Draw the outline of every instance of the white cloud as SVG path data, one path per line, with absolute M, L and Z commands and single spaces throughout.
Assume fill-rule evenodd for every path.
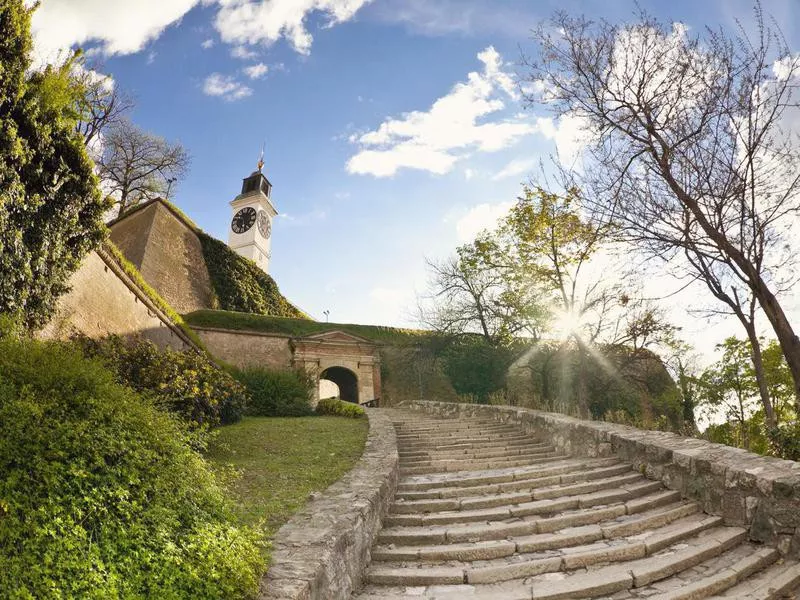
M 492 180 L 498 180 L 528 174 L 537 165 L 537 158 L 528 158 L 526 159 L 513 159 L 502 169 L 493 176 Z
M 272 0 L 268 2 L 260 2 L 253 0 L 218 0 L 221 6 L 215 20 L 215 25 L 223 40 L 231 44 L 248 45 L 262 44 L 268 46 L 284 37 L 298 53 L 306 54 L 310 52 L 313 37 L 306 27 L 306 20 L 309 14 L 316 12 L 322 13 L 327 19 L 327 27 L 350 20 L 360 8 L 371 0 Z
M 509 201 L 494 204 L 488 203 L 481 204 L 474 207 L 456 221 L 456 231 L 459 242 L 469 242 L 475 239 L 478 234 L 485 229 L 491 230 L 496 226 L 499 219 L 506 215 L 514 203 Z
M 535 131 L 535 125 L 524 117 L 518 115 L 500 118 L 495 114 L 506 109 L 505 98 L 517 99 L 517 94 L 511 76 L 504 71 L 501 56 L 491 45 L 476 56 L 483 65 L 482 71 L 469 73 L 465 82 L 457 83 L 448 94 L 436 100 L 427 111 L 413 111 L 396 118 L 388 118 L 376 129 L 350 139 L 361 147 L 359 152 L 348 160 L 347 171 L 354 174 L 369 174 L 379 177 L 392 176 L 401 168 L 425 170 L 435 174 L 443 174 L 451 170 L 455 163 L 472 151 L 492 152 L 510 146 L 522 137 Z M 495 116 L 492 122 L 488 116 Z
M 264 77 L 269 70 L 268 66 L 263 63 L 258 63 L 244 68 L 243 71 L 250 79 L 258 79 Z
M 223 97 L 227 101 L 235 101 L 252 95 L 252 89 L 237 81 L 232 77 L 217 73 L 213 73 L 205 79 L 203 86 L 203 91 L 206 95 Z
M 201 0 L 138 0 L 134 2 L 127 0 L 45 0 L 33 14 L 32 27 L 36 52 L 41 61 L 56 61 L 60 52 L 77 44 L 97 41 L 105 54 L 131 54 L 142 50 L 147 43 L 159 37 L 165 28 L 178 20 Z
M 586 122 L 581 116 L 571 114 L 562 116 L 556 121 L 548 117 L 541 117 L 537 119 L 536 124 L 537 129 L 545 138 L 553 140 L 556 145 L 558 160 L 566 167 L 580 168 L 580 159 L 583 151 L 593 139 L 593 135 L 586 127 Z
M 215 43 L 213 39 L 210 38 L 205 40 L 201 43 L 201 47 L 204 49 L 209 49 L 213 47 Z
M 778 81 L 786 81 L 791 75 L 797 76 L 800 69 L 800 53 L 793 55 L 788 55 L 773 63 L 773 73 Z
M 464 171 L 464 176 L 467 181 L 471 180 L 476 174 L 476 173 L 473 169 L 469 168 L 465 168 Z
M 244 60 L 250 60 L 258 57 L 258 52 L 255 51 L 244 46 L 239 45 L 232 48 L 230 53 L 233 58 Z
M 218 6 L 214 24 L 224 41 L 235 46 L 233 55 L 242 58 L 253 58 L 245 46 L 259 44 L 268 45 L 285 38 L 298 52 L 309 54 L 313 37 L 306 27 L 307 17 L 314 12 L 324 15 L 327 28 L 350 20 L 362 6 L 372 0 L 87 0 L 45 0 L 33 15 L 32 27 L 38 63 L 53 62 L 66 56 L 65 51 L 76 45 L 98 44 L 99 52 L 106 55 L 120 55 L 137 53 L 162 34 L 165 29 L 178 21 L 195 6 L 202 4 Z M 206 50 L 215 44 L 211 38 L 201 44 Z

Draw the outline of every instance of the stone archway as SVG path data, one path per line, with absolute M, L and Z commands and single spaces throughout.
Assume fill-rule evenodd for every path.
M 339 389 L 339 397 L 343 400 L 355 403 L 359 403 L 358 385 L 358 376 L 346 367 L 332 366 L 325 369 L 320 373 L 319 378 L 331 381 L 337 385 Z
M 317 381 L 314 402 L 319 400 L 319 379 L 331 380 L 338 385 L 341 398 L 355 403 L 375 405 L 379 400 L 381 387 L 380 376 L 380 358 L 377 344 L 369 340 L 338 330 L 334 330 L 302 337 L 292 338 L 290 342 L 293 354 L 292 361 L 294 366 L 306 369 Z

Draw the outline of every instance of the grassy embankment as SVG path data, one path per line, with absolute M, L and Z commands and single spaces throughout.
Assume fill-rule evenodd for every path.
M 273 537 L 282 524 L 305 505 L 311 492 L 323 490 L 340 478 L 353 467 L 362 454 L 368 431 L 368 420 L 325 416 L 295 418 L 249 417 L 236 424 L 220 428 L 218 436 L 208 450 L 207 457 L 219 471 L 223 472 L 231 465 L 240 473 L 227 484 L 236 506 L 238 516 L 242 523 L 251 525 L 262 524 L 269 540 Z

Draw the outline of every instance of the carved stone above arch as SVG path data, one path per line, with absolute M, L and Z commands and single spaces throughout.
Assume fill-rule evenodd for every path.
M 292 366 L 305 368 L 318 381 L 322 372 L 333 367 L 345 368 L 355 374 L 357 378 L 358 392 L 357 397 L 360 404 L 377 401 L 380 397 L 380 358 L 378 345 L 371 341 L 340 330 L 333 330 L 307 336 L 291 338 L 290 343 L 293 355 Z M 315 404 L 319 399 L 318 385 L 315 389 Z

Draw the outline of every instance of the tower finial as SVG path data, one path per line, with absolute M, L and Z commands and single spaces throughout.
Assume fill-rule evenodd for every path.
M 261 172 L 264 165 L 264 147 L 265 143 L 262 142 L 262 146 L 260 156 L 257 164 L 257 168 L 259 173 Z

